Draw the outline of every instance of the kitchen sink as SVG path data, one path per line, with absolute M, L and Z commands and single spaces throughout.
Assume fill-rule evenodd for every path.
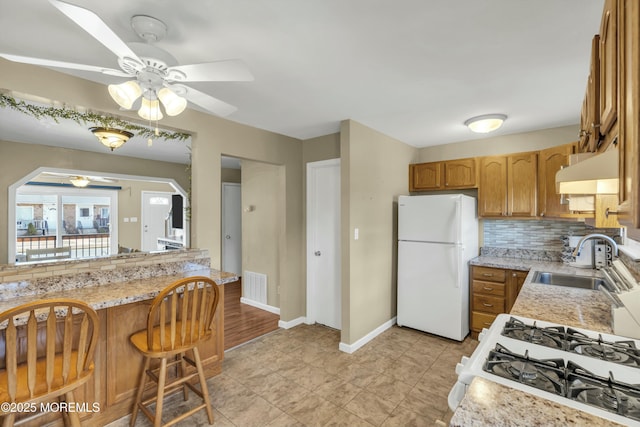
M 610 289 L 610 287 L 604 278 L 578 276 L 567 274 L 535 271 L 532 283 L 546 284 L 560 286 L 588 289 L 597 289 L 601 285 L 605 286 L 605 288 Z

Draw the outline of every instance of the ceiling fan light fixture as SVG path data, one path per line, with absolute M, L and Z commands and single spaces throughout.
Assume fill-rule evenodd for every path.
M 466 126 L 472 131 L 478 133 L 488 133 L 499 129 L 507 118 L 507 116 L 503 114 L 487 114 L 485 115 L 477 116 L 469 119 L 464 122 L 465 126 Z
M 138 115 L 142 118 L 146 120 L 153 121 L 158 121 L 162 119 L 163 115 L 160 109 L 160 102 L 156 99 L 151 100 L 143 97 L 140 109 L 138 111 Z
M 90 182 L 86 177 L 79 176 L 75 176 L 70 178 L 70 181 L 74 187 L 77 187 L 82 188 L 87 187 Z
M 133 133 L 123 130 L 98 127 L 89 128 L 93 134 L 97 137 L 100 142 L 112 151 L 120 147 L 126 143 L 133 135 Z
M 162 103 L 165 109 L 165 112 L 170 116 L 175 116 L 180 114 L 186 109 L 187 105 L 187 100 L 173 92 L 171 89 L 164 87 L 158 91 L 157 95 L 159 99 Z
M 121 84 L 115 85 L 114 84 L 108 85 L 108 89 L 109 93 L 115 102 L 123 108 L 130 109 L 135 101 L 142 95 L 142 90 L 136 81 L 132 80 Z

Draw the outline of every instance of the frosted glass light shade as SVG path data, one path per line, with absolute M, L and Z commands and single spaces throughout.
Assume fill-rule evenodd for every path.
M 487 115 L 478 116 L 467 120 L 464 124 L 472 131 L 478 133 L 488 133 L 496 130 L 501 127 L 507 116 L 502 114 L 489 114 Z
M 142 90 L 136 81 L 131 80 L 121 84 L 115 85 L 114 84 L 108 85 L 108 89 L 109 93 L 116 103 L 122 107 L 126 109 L 130 109 L 135 101 L 142 95 Z
M 160 109 L 160 104 L 157 99 L 151 100 L 143 97 L 140 109 L 138 111 L 138 115 L 145 120 L 156 121 L 160 120 L 164 117 Z
M 187 100 L 177 95 L 172 91 L 168 88 L 165 87 L 158 91 L 157 95 L 159 99 L 162 103 L 165 109 L 165 112 L 170 116 L 175 116 L 179 114 L 184 111 L 187 105 Z
M 133 136 L 133 133 L 123 130 L 117 129 L 113 129 L 98 127 L 89 128 L 93 134 L 97 137 L 100 142 L 112 151 L 117 148 L 121 147 L 125 143 Z
M 90 182 L 87 178 L 79 176 L 78 176 L 70 178 L 70 182 L 71 182 L 73 186 L 82 188 L 87 187 L 87 186 Z

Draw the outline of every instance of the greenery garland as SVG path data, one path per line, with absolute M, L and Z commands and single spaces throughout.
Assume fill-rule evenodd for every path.
M 173 132 L 161 129 L 152 129 L 126 121 L 116 117 L 95 113 L 90 111 L 84 112 L 80 112 L 73 109 L 64 107 L 60 108 L 51 106 L 41 106 L 28 103 L 22 100 L 18 100 L 5 94 L 0 94 L 0 107 L 5 108 L 10 108 L 14 110 L 38 119 L 47 118 L 53 119 L 57 124 L 62 119 L 72 120 L 79 124 L 84 125 L 88 123 L 94 124 L 100 127 L 119 129 L 126 130 L 146 139 L 151 138 L 161 138 L 167 140 L 175 140 L 184 141 L 192 135 L 182 132 Z

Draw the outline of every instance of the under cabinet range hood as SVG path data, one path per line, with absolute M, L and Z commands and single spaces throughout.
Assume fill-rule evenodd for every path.
M 618 168 L 619 160 L 619 154 L 617 149 L 613 149 L 600 154 L 592 155 L 586 159 L 578 162 L 562 169 L 556 173 L 556 189 L 559 194 L 569 194 L 574 195 L 585 194 L 589 195 L 600 194 L 618 194 L 619 172 Z M 573 156 L 583 156 L 581 154 Z

